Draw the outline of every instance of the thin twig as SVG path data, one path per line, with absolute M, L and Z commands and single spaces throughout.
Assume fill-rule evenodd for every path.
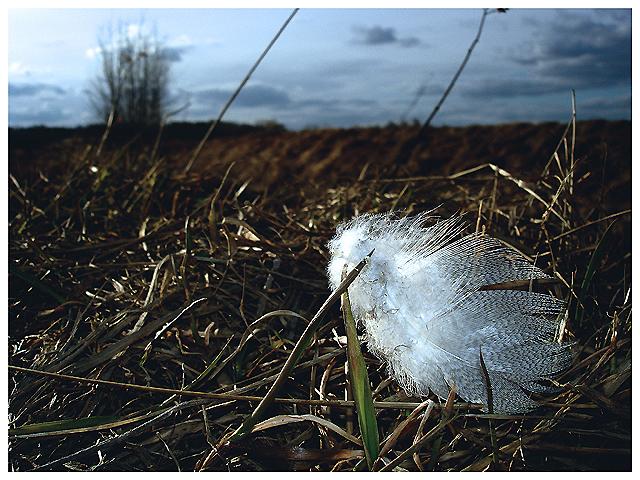
M 187 390 L 182 390 L 160 387 L 124 383 L 99 379 L 86 378 L 9 365 L 8 369 L 25 373 L 44 376 L 62 380 L 88 384 L 101 385 L 158 394 L 167 394 L 179 396 L 230 401 L 243 401 L 252 402 L 264 400 L 262 396 L 243 395 L 230 393 L 216 393 Z M 281 404 L 351 408 L 355 405 L 353 401 L 344 400 L 312 399 L 280 398 L 274 398 L 272 402 Z M 376 401 L 373 406 L 378 409 L 413 409 L 420 405 L 420 402 L 410 401 Z M 474 408 L 475 404 L 463 403 L 456 404 L 456 408 Z
M 185 168 L 184 173 L 188 173 L 191 169 L 198 158 L 206 142 L 222 120 L 227 110 L 233 102 L 252 75 L 263 59 L 278 39 L 300 8 L 295 8 L 262 53 L 246 75 L 238 87 L 223 107 L 219 114 L 218 118 L 212 123 L 194 152 L 186 167 Z
M 420 138 L 429 127 L 433 119 L 439 111 L 444 102 L 448 96 L 466 65 L 481 36 L 484 26 L 486 18 L 489 13 L 489 9 L 484 8 L 483 12 L 477 33 L 468 50 L 461 64 L 449 84 L 447 88 L 427 119 L 422 126 L 418 134 Z

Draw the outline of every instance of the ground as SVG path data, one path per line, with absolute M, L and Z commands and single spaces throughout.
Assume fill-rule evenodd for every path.
M 226 125 L 211 138 L 189 171 L 184 172 L 206 125 L 169 125 L 162 131 L 119 127 L 105 133 L 103 128 L 10 130 L 9 152 L 9 365 L 32 370 L 9 371 L 9 469 L 79 470 L 346 470 L 365 467 L 356 413 L 352 407 L 345 368 L 344 325 L 338 304 L 331 306 L 315 338 L 265 414 L 261 429 L 232 444 L 219 443 L 249 416 L 285 364 L 306 323 L 291 312 L 311 320 L 329 294 L 325 272 L 328 256 L 325 246 L 339 222 L 361 212 L 396 210 L 406 215 L 436 208 L 441 216 L 466 212 L 470 230 L 482 229 L 522 252 L 555 279 L 535 287 L 567 300 L 569 306 L 561 335 L 575 344 L 575 365 L 558 380 L 559 394 L 541 400 L 541 408 L 524 417 L 490 416 L 454 397 L 444 405 L 433 395 L 434 407 L 426 416 L 422 399 L 408 398 L 386 375 L 385 368 L 363 348 L 376 405 L 378 429 L 387 451 L 375 466 L 414 470 L 630 470 L 631 461 L 631 123 L 592 121 L 573 124 L 520 124 L 420 130 L 418 125 L 288 132 L 283 129 Z M 188 394 L 152 391 L 148 387 L 192 391 Z M 96 385 L 95 379 L 117 383 Z

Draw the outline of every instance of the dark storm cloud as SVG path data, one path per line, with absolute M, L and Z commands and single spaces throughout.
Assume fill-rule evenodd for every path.
M 257 108 L 264 107 L 276 109 L 281 112 L 288 111 L 299 111 L 303 109 L 308 112 L 316 111 L 317 112 L 333 110 L 354 109 L 369 109 L 379 105 L 377 101 L 365 98 L 353 98 L 346 100 L 331 98 L 308 98 L 292 99 L 284 90 L 264 85 L 256 85 L 254 86 L 246 86 L 241 92 L 232 105 L 236 107 L 249 108 Z M 182 91 L 175 97 L 190 98 L 192 105 L 203 111 L 211 111 L 211 106 L 225 103 L 233 94 L 232 90 L 212 88 L 189 93 Z
M 564 80 L 558 81 L 555 79 L 532 80 L 528 79 L 487 79 L 483 81 L 474 82 L 474 84 L 465 88 L 462 93 L 466 97 L 493 98 L 500 98 L 541 95 L 562 92 L 567 92 L 576 85 Z
M 364 97 L 341 98 L 330 96 L 293 95 L 289 95 L 285 89 L 264 85 L 246 86 L 232 105 L 229 114 L 230 119 L 239 113 L 236 108 L 241 107 L 246 110 L 241 114 L 249 114 L 252 118 L 273 118 L 293 129 L 316 127 L 347 127 L 355 125 L 365 125 L 385 122 L 391 113 L 385 110 L 377 100 Z M 190 119 L 205 120 L 214 117 L 221 105 L 225 103 L 233 93 L 232 89 L 212 88 L 193 92 L 180 91 L 176 94 L 190 99 L 188 113 Z
M 248 86 L 244 87 L 239 95 L 234 102 L 233 106 L 248 108 L 269 106 L 270 107 L 283 107 L 289 105 L 291 100 L 286 92 L 272 87 L 261 85 Z M 227 101 L 234 92 L 230 89 L 215 89 L 199 90 L 201 91 L 194 92 L 195 100 L 200 103 L 222 103 Z
M 488 100 L 482 97 L 472 98 L 451 97 L 451 102 L 446 104 L 437 117 L 438 124 L 457 125 L 482 124 L 495 124 L 515 122 L 521 122 L 568 121 L 571 117 L 572 105 L 569 93 L 561 97 L 542 101 L 538 95 L 524 96 L 514 101 L 514 97 L 494 98 Z M 592 97 L 576 92 L 576 101 L 577 115 L 580 120 L 602 119 L 607 120 L 631 119 L 631 96 L 624 93 L 610 94 L 608 90 L 595 92 Z
M 19 96 L 35 96 L 44 93 L 51 93 L 57 95 L 63 95 L 67 92 L 62 88 L 56 85 L 40 83 L 21 83 L 17 84 L 13 83 L 9 83 L 9 88 L 8 92 L 10 96 L 18 97 Z
M 377 100 L 362 97 L 342 98 L 327 96 L 328 97 L 294 99 L 289 107 L 280 112 L 279 119 L 293 129 L 317 127 L 350 127 L 356 125 L 364 125 L 381 124 L 393 117 L 393 113 Z
M 505 75 L 497 79 L 487 77 L 477 79 L 474 83 L 469 82 L 462 92 L 465 97 L 500 98 L 565 93 L 572 89 L 578 90 L 625 86 L 631 86 L 631 28 L 630 15 L 624 11 L 612 11 L 597 11 L 590 15 L 575 15 L 565 11 L 560 11 L 555 22 L 542 23 L 538 22 L 532 24 L 536 40 L 520 46 L 508 56 L 517 65 L 521 74 L 516 77 Z
M 546 77 L 567 77 L 578 81 L 583 84 L 598 86 L 605 84 L 622 83 L 630 80 L 631 72 L 631 22 L 630 15 L 599 15 L 594 16 L 566 18 L 560 23 L 552 24 L 538 31 L 540 41 L 532 47 L 532 51 L 513 57 L 517 63 L 532 66 Z
M 51 126 L 75 126 L 89 123 L 95 121 L 85 92 L 80 89 L 69 88 L 63 89 L 54 85 L 47 84 L 44 88 L 40 88 L 42 84 L 27 84 L 21 83 L 9 88 L 14 93 L 9 95 L 9 105 L 8 118 L 10 126 L 46 125 Z M 50 90 L 54 94 L 49 94 Z
M 379 26 L 374 26 L 372 27 L 354 27 L 354 32 L 356 35 L 356 42 L 368 45 L 376 45 L 393 43 L 397 42 L 397 37 L 393 28 L 386 28 Z
M 309 98 L 311 99 L 306 99 L 295 101 L 293 105 L 296 108 L 311 108 L 332 109 L 348 107 L 357 108 L 368 108 L 377 106 L 379 104 L 375 100 L 358 98 L 360 99 L 339 100 L 337 99 L 319 99 Z
M 309 99 L 292 102 L 290 107 L 279 113 L 278 120 L 285 123 L 289 128 L 298 129 L 304 128 L 347 127 L 381 124 L 393 117 L 393 112 L 373 100 L 359 98 L 345 100 L 337 98 Z
M 353 30 L 355 34 L 354 44 L 355 43 L 374 46 L 388 44 L 396 44 L 405 47 L 412 47 L 420 44 L 420 40 L 415 37 L 398 38 L 394 28 L 390 27 L 372 26 L 374 27 L 354 27 Z
M 631 118 L 631 111 L 632 101 L 631 96 L 625 96 L 612 97 L 608 96 L 604 97 L 598 97 L 586 100 L 578 103 L 579 115 L 583 118 L 599 118 L 610 119 Z

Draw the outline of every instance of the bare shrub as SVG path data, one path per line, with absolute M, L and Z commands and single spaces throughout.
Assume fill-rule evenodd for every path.
M 99 40 L 99 52 L 101 59 L 101 70 L 92 84 L 88 94 L 95 111 L 99 118 L 106 121 L 113 114 L 115 122 L 140 125 L 159 125 L 167 106 L 170 60 L 166 50 L 156 35 L 145 33 L 140 29 L 132 35 L 130 31 L 120 28 L 117 34 L 111 33 Z

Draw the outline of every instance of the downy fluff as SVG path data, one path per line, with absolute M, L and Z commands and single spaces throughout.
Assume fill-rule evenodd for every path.
M 546 274 L 526 261 L 519 253 L 505 247 L 497 240 L 482 234 L 461 235 L 464 225 L 459 217 L 438 221 L 430 227 L 424 224 L 431 218 L 426 214 L 403 218 L 388 214 L 362 215 L 338 227 L 336 235 L 329 243 L 331 258 L 327 271 L 333 290 L 340 284 L 344 265 L 350 270 L 375 248 L 369 263 L 348 289 L 354 317 L 365 328 L 365 339 L 371 352 L 387 363 L 390 373 L 407 392 L 414 395 L 426 396 L 430 390 L 443 399 L 454 384 L 461 399 L 489 407 L 486 377 L 480 362 L 480 352 L 489 376 L 493 411 L 497 413 L 525 413 L 538 405 L 529 396 L 529 392 L 544 393 L 551 390 L 547 380 L 568 367 L 572 361 L 569 347 L 554 340 L 565 302 L 549 295 L 515 290 L 482 290 L 481 287 L 511 281 L 547 278 Z

